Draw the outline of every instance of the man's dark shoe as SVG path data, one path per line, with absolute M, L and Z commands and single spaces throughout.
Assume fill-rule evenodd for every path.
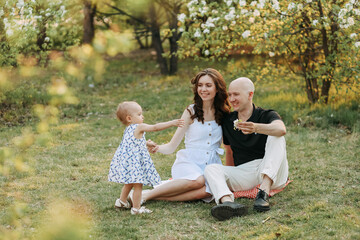
M 221 221 L 223 221 L 229 219 L 233 217 L 238 217 L 247 214 L 248 210 L 246 206 L 238 203 L 230 202 L 225 202 L 223 203 L 213 207 L 211 210 L 211 212 L 212 216 Z
M 261 189 L 259 189 L 259 191 L 256 197 L 254 205 L 254 210 L 261 212 L 264 212 L 270 210 L 269 197 L 269 196 L 266 192 Z

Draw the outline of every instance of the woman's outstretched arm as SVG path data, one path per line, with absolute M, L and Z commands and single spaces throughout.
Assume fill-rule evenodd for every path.
M 194 121 L 190 119 L 192 118 L 191 117 L 189 112 L 186 108 L 182 115 L 181 119 L 184 119 L 184 126 L 182 127 L 178 127 L 170 142 L 165 144 L 159 145 L 158 148 L 157 152 L 159 152 L 165 154 L 170 154 L 174 152 L 181 142 L 185 134 L 185 133 L 189 127 L 189 125 Z

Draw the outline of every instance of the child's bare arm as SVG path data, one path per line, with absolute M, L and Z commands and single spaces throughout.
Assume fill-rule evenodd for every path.
M 184 120 L 182 119 L 176 119 L 171 121 L 159 123 L 152 125 L 147 124 L 143 123 L 138 125 L 134 133 L 136 138 L 141 138 L 142 134 L 145 132 L 152 132 L 159 131 L 172 127 L 172 126 L 177 127 L 183 127 L 184 125 Z
M 159 131 L 172 127 L 172 126 L 177 127 L 183 127 L 184 125 L 184 120 L 182 119 L 176 119 L 171 121 L 160 123 L 158 123 L 154 125 L 150 125 L 146 126 L 145 132 Z
M 174 126 L 175 127 L 183 127 L 184 125 L 184 120 L 182 119 L 176 119 L 171 121 L 159 123 L 153 125 L 145 124 L 140 124 L 138 125 L 139 131 L 144 132 L 151 132 L 160 131 Z

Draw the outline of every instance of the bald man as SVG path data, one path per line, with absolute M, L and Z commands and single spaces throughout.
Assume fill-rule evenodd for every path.
M 232 105 L 234 111 L 224 117 L 222 122 L 223 140 L 226 152 L 226 166 L 216 164 L 207 166 L 204 174 L 216 201 L 217 205 L 211 209 L 212 215 L 219 220 L 225 220 L 237 216 L 241 216 L 247 214 L 247 207 L 241 204 L 234 202 L 234 196 L 232 192 L 252 189 L 260 184 L 259 190 L 254 205 L 254 210 L 262 212 L 270 210 L 269 199 L 269 195 L 270 189 L 276 189 L 284 187 L 288 177 L 288 165 L 286 155 L 286 145 L 284 136 L 286 133 L 286 128 L 278 113 L 272 110 L 266 110 L 255 106 L 252 101 L 255 90 L 253 82 L 250 79 L 242 77 L 235 80 L 230 83 L 228 92 L 230 104 Z

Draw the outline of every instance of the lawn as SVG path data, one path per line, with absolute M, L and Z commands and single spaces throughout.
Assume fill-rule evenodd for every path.
M 70 83 L 79 99 L 79 105 L 63 105 L 60 121 L 50 129 L 51 141 L 47 146 L 35 145 L 27 152 L 33 171 L 29 173 L 16 173 L 1 177 L 0 206 L 0 237 L 11 234 L 14 239 L 182 239 L 360 239 L 360 233 L 360 168 L 359 155 L 360 137 L 359 110 L 351 108 L 311 107 L 307 104 L 305 94 L 301 87 L 301 80 L 261 81 L 256 83 L 255 104 L 278 110 L 287 125 L 286 141 L 291 183 L 283 191 L 270 199 L 271 210 L 265 214 L 252 211 L 253 200 L 247 199 L 235 200 L 250 207 L 249 214 L 243 217 L 221 222 L 214 220 L 209 211 L 216 203 L 148 201 L 145 205 L 154 212 L 148 215 L 132 216 L 129 211 L 116 211 L 113 206 L 121 191 L 121 185 L 107 182 L 107 175 L 111 159 L 121 139 L 124 128 L 116 119 L 114 113 L 119 102 L 125 100 L 135 100 L 144 108 L 145 122 L 154 123 L 180 117 L 185 107 L 192 103 L 191 77 L 204 66 L 220 69 L 228 84 L 235 76 L 226 62 L 181 62 L 178 76 L 164 77 L 160 76 L 153 60 L 146 58 L 141 65 L 127 59 L 111 59 L 101 82 L 95 82 L 93 87 L 86 82 Z M 12 139 L 20 134 L 23 128 L 35 128 L 35 120 L 21 125 L 0 128 L 0 146 L 13 147 Z M 156 154 L 151 156 L 162 179 L 168 179 L 175 154 L 167 155 Z M 176 128 L 172 128 L 159 132 L 146 134 L 146 138 L 161 143 L 169 141 Z M 345 112 L 352 119 L 349 125 L 340 121 Z M 242 69 L 236 73 L 252 77 L 250 69 Z M 55 238 L 56 233 L 62 236 Z M 358 99 L 355 104 L 360 104 Z

